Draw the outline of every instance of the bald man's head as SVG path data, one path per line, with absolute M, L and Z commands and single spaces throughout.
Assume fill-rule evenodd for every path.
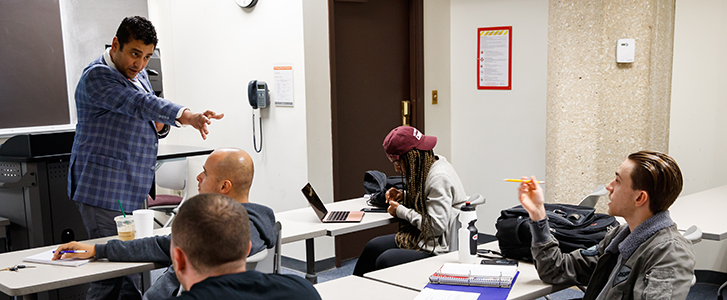
M 234 148 L 221 148 L 212 152 L 206 161 L 203 167 L 203 172 L 197 176 L 198 186 L 199 193 L 215 193 L 227 195 L 235 199 L 239 202 L 247 202 L 249 192 L 252 182 L 254 174 L 254 166 L 251 158 L 248 153 L 240 149 Z

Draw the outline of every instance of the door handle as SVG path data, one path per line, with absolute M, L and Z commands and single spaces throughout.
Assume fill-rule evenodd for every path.
M 410 126 L 411 112 L 410 105 L 410 101 L 408 100 L 403 100 L 402 102 L 401 100 L 401 105 L 402 125 L 405 126 Z

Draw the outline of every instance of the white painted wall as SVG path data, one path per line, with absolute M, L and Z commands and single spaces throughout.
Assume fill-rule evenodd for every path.
M 111 44 L 117 29 L 123 18 L 136 15 L 148 17 L 147 0 L 138 0 L 119 2 L 113 1 L 75 0 L 64 0 L 59 3 L 60 7 L 67 83 L 69 104 L 71 113 L 71 123 L 75 125 L 76 121 L 76 112 L 74 96 L 76 87 L 84 68 L 92 61 L 96 59 L 103 53 L 106 44 Z
M 727 109 L 727 92 L 724 88 L 724 84 L 727 80 L 727 59 L 724 54 L 727 44 L 727 37 L 723 34 L 727 28 L 727 2 L 719 0 L 677 0 L 675 28 L 669 152 L 678 162 L 685 178 L 683 194 L 690 194 L 718 186 L 724 185 L 724 171 L 727 167 L 727 138 L 727 119 L 724 114 Z
M 724 114 L 727 109 L 727 90 L 723 89 L 727 78 L 724 71 L 727 67 L 727 59 L 724 55 L 724 49 L 727 49 L 727 38 L 724 34 L 727 28 L 727 2 L 719 0 L 677 0 L 676 9 L 670 126 L 669 152 L 678 162 L 683 173 L 685 183 L 682 195 L 690 194 L 726 184 L 723 179 L 727 168 L 727 119 Z M 727 272 L 727 242 L 703 241 L 695 246 L 697 253 L 697 269 L 703 269 Z
M 262 1 L 251 10 L 243 10 L 232 1 L 149 0 L 149 16 L 158 31 L 166 98 L 189 107 L 196 112 L 208 109 L 225 113 L 225 118 L 212 124 L 206 141 L 192 128 L 174 129 L 162 143 L 211 147 L 238 147 L 250 153 L 255 164 L 255 176 L 250 196 L 251 201 L 269 206 L 276 212 L 305 207 L 307 203 L 299 190 L 308 182 L 318 180 L 309 177 L 308 126 L 306 63 L 304 39 L 303 0 Z M 251 79 L 264 80 L 274 92 L 273 67 L 278 64 L 293 65 L 295 107 L 272 107 L 262 110 L 263 128 L 263 151 L 258 154 L 253 150 L 251 110 L 247 98 L 247 84 Z M 332 242 L 325 238 L 317 240 L 317 259 L 333 256 Z M 194 177 L 200 171 L 205 158 L 190 159 L 190 181 L 196 186 Z M 301 246 L 285 244 L 284 255 L 304 260 Z M 328 12 L 319 6 L 311 8 L 307 15 L 326 20 Z M 330 110 L 315 112 L 313 117 L 330 120 Z M 330 97 L 325 92 L 315 104 L 323 107 Z M 317 88 L 321 86 L 320 78 L 313 78 Z M 322 187 L 323 193 L 330 193 L 330 187 Z M 328 75 L 323 73 L 323 79 L 328 80 Z M 277 95 L 272 93 L 273 102 Z M 322 179 L 330 182 L 330 178 Z
M 480 232 L 495 234 L 494 224 L 501 210 L 519 204 L 516 195 L 517 184 L 503 182 L 503 178 L 518 178 L 524 175 L 535 175 L 544 179 L 545 167 L 545 146 L 548 10 L 548 2 L 539 0 L 451 0 L 451 159 L 469 194 L 480 193 L 487 199 L 487 203 L 478 209 L 478 219 L 477 226 Z M 477 27 L 512 26 L 512 91 L 478 90 L 476 81 Z
M 451 113 L 452 99 L 451 95 L 450 30 L 450 0 L 424 0 L 424 75 L 424 90 L 425 134 L 438 137 L 435 153 L 451 159 Z M 438 90 L 438 104 L 432 104 L 432 90 Z

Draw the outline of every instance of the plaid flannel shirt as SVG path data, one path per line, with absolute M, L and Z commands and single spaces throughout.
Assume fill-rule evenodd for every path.
M 106 209 L 119 211 L 119 199 L 126 211 L 132 211 L 141 207 L 153 183 L 158 146 L 158 137 L 154 121 L 174 126 L 177 113 L 183 106 L 155 96 L 145 70 L 135 76 L 149 92 L 138 90 L 135 85 L 117 70 L 107 65 L 102 55 L 86 67 L 83 72 L 75 93 L 78 121 L 69 165 L 68 188 L 69 199 Z

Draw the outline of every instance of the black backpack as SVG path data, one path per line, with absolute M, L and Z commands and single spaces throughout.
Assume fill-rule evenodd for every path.
M 403 190 L 405 181 L 403 176 L 391 176 L 387 177 L 383 172 L 376 170 L 370 170 L 365 173 L 364 180 L 364 192 L 372 197 L 368 201 L 369 205 L 383 208 L 387 208 L 389 206 L 386 202 L 385 194 L 387 190 L 393 187 Z
M 548 221 L 552 234 L 559 242 L 559 247 L 564 254 L 577 249 L 585 249 L 597 244 L 603 239 L 609 229 L 619 226 L 615 218 L 606 214 L 595 213 L 595 209 L 586 207 L 566 204 L 545 204 Z M 529 213 L 520 205 L 509 209 L 503 210 L 495 225 L 497 230 L 496 236 L 501 252 L 505 257 L 519 260 L 532 261 L 532 255 L 530 250 L 532 239 L 529 222 Z

